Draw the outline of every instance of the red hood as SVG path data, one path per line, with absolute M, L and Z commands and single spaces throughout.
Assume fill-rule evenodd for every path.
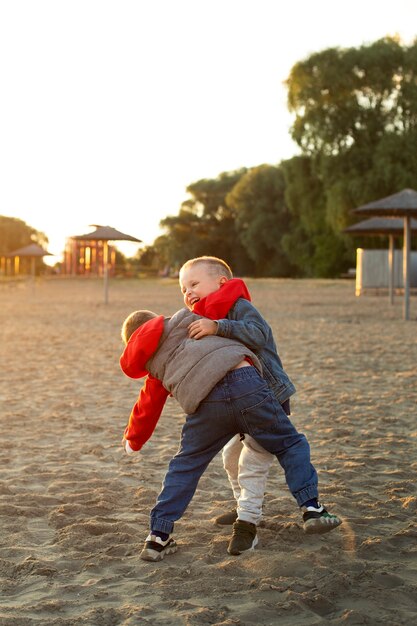
M 243 280 L 235 278 L 229 280 L 225 283 L 216 291 L 203 298 L 196 303 L 193 308 L 193 312 L 199 315 L 213 319 L 222 319 L 226 317 L 231 308 L 240 297 L 250 301 L 251 299 L 249 292 Z
M 164 316 L 161 315 L 148 321 L 135 331 L 131 336 L 120 359 L 120 365 L 123 372 L 128 376 L 132 378 L 142 378 L 148 374 L 145 365 L 157 349 L 164 327 Z

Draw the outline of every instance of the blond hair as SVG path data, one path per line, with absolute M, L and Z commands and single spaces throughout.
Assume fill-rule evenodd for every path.
M 149 320 L 153 319 L 159 315 L 151 311 L 147 310 L 139 310 L 133 312 L 124 320 L 121 331 L 121 336 L 124 343 L 126 344 L 135 330 L 136 330 Z
M 189 260 L 184 263 L 181 268 L 179 272 L 181 276 L 181 272 L 192 267 L 196 265 L 202 264 L 206 265 L 208 270 L 212 275 L 216 276 L 220 276 L 225 275 L 229 279 L 233 278 L 233 274 L 230 267 L 224 260 L 217 257 L 211 256 L 201 256 Z

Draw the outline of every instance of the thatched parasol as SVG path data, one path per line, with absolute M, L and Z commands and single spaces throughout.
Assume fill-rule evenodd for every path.
M 34 278 L 35 274 L 35 259 L 46 256 L 53 256 L 52 253 L 47 251 L 39 245 L 35 243 L 33 243 L 26 246 L 22 247 L 7 254 L 4 256 L 11 258 L 11 257 L 16 258 L 27 257 L 31 258 L 31 273 Z
M 399 218 L 394 218 L 374 217 L 356 223 L 346 228 L 343 232 L 353 235 L 362 236 L 360 235 L 379 236 L 401 236 L 403 233 L 403 220 Z M 411 219 L 411 228 L 413 232 L 417 230 L 417 219 Z
M 403 315 L 405 320 L 409 320 L 410 316 L 410 260 L 411 238 L 411 218 L 417 218 L 417 191 L 410 189 L 404 189 L 404 190 L 384 198 L 363 205 L 353 210 L 354 214 L 384 217 L 399 217 L 403 218 L 403 265 L 404 287 L 404 300 Z
M 103 242 L 103 265 L 104 287 L 104 301 L 106 305 L 108 302 L 108 241 L 114 241 L 123 240 L 141 243 L 141 240 L 137 238 L 122 232 L 110 226 L 92 225 L 97 229 L 93 232 L 82 235 L 72 236 L 72 239 L 79 240 L 94 240 Z
M 394 238 L 402 235 L 404 227 L 402 218 L 373 217 L 354 224 L 346 228 L 343 232 L 355 236 L 389 236 L 389 250 L 388 254 L 389 272 L 389 298 L 392 305 L 394 301 Z M 417 232 L 417 220 L 411 218 L 411 231 Z

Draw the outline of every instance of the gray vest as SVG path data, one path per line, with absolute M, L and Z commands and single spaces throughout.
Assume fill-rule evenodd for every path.
M 151 375 L 159 379 L 163 385 L 177 400 L 187 414 L 194 413 L 201 402 L 224 376 L 241 362 L 245 357 L 249 357 L 258 370 L 262 373 L 262 368 L 258 359 L 254 353 L 241 342 L 215 335 L 207 336 L 197 340 L 188 338 L 188 327 L 190 323 L 202 318 L 184 308 L 177 312 L 170 318 L 164 319 L 164 329 L 156 353 L 146 362 L 146 368 Z

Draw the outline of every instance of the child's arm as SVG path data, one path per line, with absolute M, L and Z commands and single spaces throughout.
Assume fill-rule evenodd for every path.
M 194 322 L 189 327 L 190 338 L 199 339 L 205 336 L 215 334 L 237 340 L 254 350 L 261 349 L 266 345 L 271 335 L 271 330 L 266 322 L 257 309 L 251 304 L 249 292 L 244 282 L 240 279 L 230 279 L 221 288 L 198 301 L 193 308 L 193 312 L 205 318 Z
M 269 339 L 271 331 L 270 328 L 257 309 L 246 299 L 240 298 L 231 309 L 231 316 L 240 318 L 238 319 L 225 318 L 214 321 L 206 319 L 198 320 L 194 322 L 189 326 L 190 336 L 197 339 L 209 334 L 216 334 L 220 336 L 237 340 L 244 344 L 251 349 L 256 351 L 264 347 Z
M 124 435 L 124 441 L 127 441 L 132 451 L 139 451 L 152 435 L 157 424 L 169 393 L 158 379 L 148 375 L 140 392 L 138 399 L 131 412 L 128 425 L 125 430 Z
M 225 318 L 217 321 L 217 335 L 230 338 L 235 339 L 243 343 L 248 347 L 254 350 L 260 349 L 264 347 L 268 341 L 271 332 L 268 325 L 259 312 L 249 301 L 243 299 L 239 299 L 231 313 L 236 313 L 238 319 Z

